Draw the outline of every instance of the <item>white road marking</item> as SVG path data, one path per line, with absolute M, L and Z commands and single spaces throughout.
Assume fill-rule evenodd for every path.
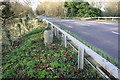
M 71 26 L 66 24 L 62 24 L 65 26 L 69 27 L 70 28 L 74 28 Z
M 88 21 L 91 22 L 99 23 L 106 24 L 117 24 L 115 23 L 106 22 L 94 21 Z
M 60 20 L 63 22 L 75 21 L 76 20 Z
M 98 23 L 107 24 L 115 24 L 117 23 L 112 23 L 104 22 L 100 22 Z
M 67 26 L 70 28 L 72 28 L 72 26 Z
M 120 35 L 120 33 L 113 31 L 111 32 L 118 35 Z

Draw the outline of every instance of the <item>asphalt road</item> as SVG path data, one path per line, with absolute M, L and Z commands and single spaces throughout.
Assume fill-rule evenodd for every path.
M 42 16 L 40 16 L 40 17 L 48 20 L 60 26 L 65 29 L 70 31 L 74 34 L 76 34 L 79 38 L 92 46 L 94 46 L 94 47 L 99 49 L 106 53 L 110 56 L 117 61 L 118 61 L 119 58 L 118 55 L 119 57 L 118 52 L 118 36 L 120 36 L 120 33 L 118 31 L 119 24 L 117 23 L 102 22 L 94 21 L 87 21 L 83 20 L 85 21 L 81 20 L 83 21 L 79 20 L 61 19 L 50 18 Z

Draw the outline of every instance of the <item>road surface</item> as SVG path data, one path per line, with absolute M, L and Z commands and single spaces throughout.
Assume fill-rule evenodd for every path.
M 92 46 L 101 50 L 110 56 L 115 60 L 118 61 L 119 58 L 120 60 L 120 57 L 117 56 L 119 56 L 118 53 L 118 37 L 120 34 L 118 31 L 118 23 L 113 23 L 103 22 L 93 21 L 77 20 L 63 19 L 47 18 L 49 17 L 40 16 L 40 17 L 48 20 L 60 26 L 65 29 L 70 31 L 71 33 L 76 34 L 79 38 Z

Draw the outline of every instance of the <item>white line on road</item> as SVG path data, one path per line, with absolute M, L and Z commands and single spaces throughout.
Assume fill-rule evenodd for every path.
M 76 21 L 74 20 L 61 20 L 61 21 L 65 22 L 69 21 L 67 22 L 72 21 Z
M 91 22 L 99 23 L 106 24 L 117 24 L 119 23 L 114 23 L 106 22 L 94 21 L 88 21 Z
M 120 33 L 113 31 L 111 32 L 118 35 L 120 35 Z

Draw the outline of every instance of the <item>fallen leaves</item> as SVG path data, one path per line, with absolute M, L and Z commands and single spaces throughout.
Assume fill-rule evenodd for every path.
M 72 60 L 72 58 L 69 54 L 65 53 L 64 55 L 67 59 Z
M 39 59 L 42 59 L 42 56 L 40 56 Z
M 26 39 L 25 41 L 25 45 L 24 42 L 22 47 L 21 45 L 21 48 L 14 49 L 16 50 L 15 53 L 7 54 L 10 56 L 4 56 L 6 57 L 3 62 L 4 62 L 3 67 L 3 75 L 8 75 L 3 78 L 8 78 L 9 76 L 18 77 L 22 77 L 21 75 L 23 75 L 23 77 L 28 77 L 43 78 L 61 78 L 59 79 L 67 78 L 80 77 L 80 78 L 84 76 L 85 77 L 90 77 L 92 75 L 93 77 L 97 76 L 93 73 L 89 71 L 91 71 L 93 70 L 90 66 L 86 65 L 84 66 L 89 66 L 84 68 L 86 70 L 80 71 L 79 71 L 75 68 L 77 63 L 77 53 L 76 55 L 74 51 L 73 53 L 71 49 L 67 50 L 57 41 L 55 42 L 51 45 L 47 47 L 44 46 L 43 38 L 40 36 L 42 36 L 41 33 L 36 33 L 36 35 L 34 31 L 34 34 L 30 35 L 29 38 L 28 43 Z M 16 56 L 16 54 L 19 55 L 20 58 L 18 60 L 18 56 Z M 30 45 L 32 44 L 31 41 L 32 41 L 34 45 Z M 10 75 L 10 73 L 12 70 L 13 72 Z M 10 68 L 13 67 L 16 69 L 14 69 Z M 21 72 L 22 70 L 24 70 L 24 72 Z M 18 65 L 17 66 L 17 67 L 14 66 Z M 21 60 L 20 62 L 18 61 Z M 21 73 L 17 73 L 19 72 L 20 72 Z M 12 58 L 11 56 L 12 54 Z M 11 64 L 12 62 L 12 66 Z M 10 65 L 11 67 L 9 67 Z M 99 77 L 98 75 L 97 77 Z M 15 75 L 17 76 L 14 76 Z

